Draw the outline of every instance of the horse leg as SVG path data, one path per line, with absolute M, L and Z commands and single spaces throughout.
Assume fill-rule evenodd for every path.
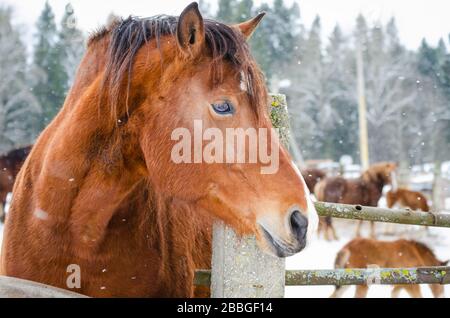
M 356 230 L 356 234 L 355 234 L 357 238 L 361 237 L 361 230 L 362 222 L 364 221 L 360 220 L 359 219 Z
M 422 295 L 421 290 L 419 285 L 412 285 L 405 287 L 406 290 L 410 296 L 410 297 L 415 298 L 422 298 Z
M 334 240 L 339 240 L 338 235 L 337 237 L 336 231 L 333 225 L 331 224 L 330 223 L 330 228 L 332 232 L 333 241 Z
M 5 202 L 1 201 L 3 202 L 0 202 L 0 222 L 3 223 L 5 222 L 5 216 L 6 216 L 4 208 L 5 206 Z
M 329 234 L 329 228 L 328 224 L 325 224 L 324 237 L 326 241 L 331 241 Z
M 345 285 L 343 286 L 335 286 L 335 290 L 331 296 L 330 294 L 330 298 L 338 298 L 342 297 L 342 296 L 350 287 L 349 285 Z
M 435 298 L 444 298 L 444 287 L 442 285 L 438 284 L 430 284 L 429 287 L 431 289 L 432 293 Z
M 319 217 L 319 222 L 317 230 L 317 235 L 319 239 L 321 236 L 321 234 L 324 230 L 324 226 L 323 222 Z
M 404 286 L 395 285 L 392 290 L 391 293 L 391 298 L 398 298 L 401 291 L 403 287 Z
M 394 224 L 390 223 L 386 223 L 384 227 L 384 234 L 386 235 L 390 235 L 394 234 L 395 230 L 394 232 Z
M 356 286 L 355 298 L 365 298 L 367 297 L 368 289 L 369 287 L 366 285 L 360 285 Z
M 372 239 L 376 239 L 375 227 L 375 223 L 374 221 L 370 221 L 370 236 Z

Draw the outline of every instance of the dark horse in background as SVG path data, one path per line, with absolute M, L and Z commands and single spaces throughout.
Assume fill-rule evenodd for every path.
M 31 146 L 26 146 L 26 147 L 15 149 L 0 157 L 0 221 L 4 223 L 5 215 L 5 209 L 7 194 L 13 190 L 14 182 L 18 173 L 24 162 L 31 150 Z
M 211 260 L 211 229 L 213 220 L 219 218 L 242 235 L 253 234 L 264 251 L 277 257 L 286 257 L 302 250 L 317 221 L 317 216 L 303 178 L 285 149 L 278 143 L 276 135 L 268 136 L 267 150 L 279 152 L 278 170 L 272 174 L 262 174 L 261 169 L 266 164 L 259 158 L 255 163 L 175 163 L 171 157 L 174 147 L 173 132 L 180 127 L 194 134 L 194 120 L 201 120 L 204 128 L 218 128 L 224 136 L 227 128 L 272 129 L 267 109 L 269 100 L 264 78 L 249 50 L 247 41 L 264 14 L 237 25 L 226 25 L 216 21 L 203 19 L 196 3 L 191 3 L 179 17 L 165 16 L 116 20 L 91 38 L 72 87 L 60 112 L 39 137 L 17 178 L 10 210 L 6 220 L 1 259 L 1 274 L 35 281 L 68 289 L 75 286 L 68 284 L 69 275 L 79 270 L 80 286 L 71 290 L 91 296 L 189 297 L 194 295 L 193 281 L 195 268 L 209 268 Z M 249 156 L 249 147 L 236 143 L 234 153 Z
M 391 184 L 391 174 L 396 170 L 397 166 L 395 162 L 381 162 L 372 165 L 366 170 L 362 174 L 359 178 L 350 179 L 346 179 L 342 177 L 329 177 L 322 180 L 315 186 L 315 194 L 318 200 L 325 202 L 360 205 L 376 207 L 383 193 L 383 189 L 385 185 Z M 371 220 L 370 236 L 375 239 L 375 225 Z M 359 221 L 356 232 L 358 238 L 361 234 L 361 227 L 362 221 Z

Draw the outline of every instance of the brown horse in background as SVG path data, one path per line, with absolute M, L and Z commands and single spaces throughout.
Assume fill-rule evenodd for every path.
M 10 211 L 6 222 L 1 259 L 1 273 L 68 289 L 71 271 L 80 270 L 80 286 L 72 290 L 90 296 L 189 297 L 193 295 L 194 269 L 210 267 L 212 221 L 218 217 L 242 235 L 254 234 L 265 252 L 282 257 L 301 251 L 317 218 L 304 181 L 285 149 L 280 147 L 272 135 L 267 151 L 279 151 L 279 168 L 275 174 L 261 174 L 262 162 L 237 164 L 229 163 L 176 163 L 170 158 L 175 143 L 171 137 L 174 130 L 183 127 L 192 132 L 194 119 L 202 120 L 204 128 L 214 127 L 224 132 L 226 128 L 272 128 L 267 111 L 268 96 L 264 79 L 250 52 L 246 41 L 261 20 L 263 13 L 247 22 L 231 26 L 203 18 L 194 2 L 178 17 L 162 16 L 141 19 L 132 17 L 114 22 L 91 38 L 74 83 L 60 112 L 39 137 L 17 179 Z M 233 106 L 233 111 L 222 115 L 212 107 L 217 105 L 226 110 Z M 249 154 L 245 144 L 235 147 L 235 153 Z
M 326 177 L 326 173 L 320 169 L 312 168 L 305 168 L 301 169 L 301 173 L 305 181 L 307 186 L 310 191 L 310 193 L 314 194 L 314 190 L 317 183 Z M 327 241 L 339 239 L 332 224 L 332 217 L 319 217 L 318 233 L 319 237 L 323 232 L 325 238 Z
M 408 208 L 414 211 L 430 212 L 430 208 L 428 204 L 426 196 L 420 192 L 407 189 L 403 188 L 398 188 L 395 190 L 391 190 L 387 192 L 386 197 L 387 208 L 392 208 L 395 206 L 402 208 Z M 392 233 L 392 228 L 396 225 L 387 223 L 385 229 L 385 233 Z M 428 232 L 428 225 L 424 227 Z
M 305 168 L 300 170 L 302 175 L 309 190 L 311 194 L 314 194 L 314 189 L 316 184 L 321 180 L 326 177 L 326 173 L 323 171 L 319 169 L 313 168 Z
M 417 191 L 414 191 L 402 188 L 398 188 L 397 190 L 390 190 L 386 195 L 386 200 L 388 208 L 391 208 L 398 204 L 402 208 L 409 208 L 414 211 L 430 212 L 429 206 L 427 202 L 427 198 L 421 193 Z
M 370 239 L 357 238 L 349 242 L 338 252 L 335 262 L 335 268 L 356 268 L 363 269 L 373 265 L 377 265 L 381 268 L 408 268 L 430 266 L 445 266 L 449 261 L 442 262 L 438 260 L 430 248 L 423 244 L 413 240 L 381 241 Z M 392 291 L 392 297 L 397 298 L 401 289 L 405 289 L 411 297 L 417 298 L 422 296 L 419 285 L 395 285 Z M 434 297 L 444 297 L 444 289 L 442 285 L 436 284 L 429 285 Z M 368 290 L 368 285 L 357 285 L 356 290 L 355 297 L 358 298 L 366 297 Z M 336 290 L 331 297 L 339 297 L 351 286 L 336 286 Z
M 31 150 L 31 146 L 26 146 L 26 147 L 15 149 L 0 157 L 0 221 L 4 223 L 5 215 L 5 208 L 7 196 L 8 193 L 12 192 L 14 182 L 18 173 L 24 162 Z
M 342 177 L 336 177 L 326 178 L 317 184 L 314 191 L 316 196 L 319 201 L 347 204 L 355 204 L 376 207 L 382 195 L 383 187 L 391 182 L 391 174 L 396 168 L 396 163 L 382 162 L 370 166 L 359 178 L 353 179 L 346 179 Z M 375 238 L 374 222 L 371 222 L 371 237 Z M 355 235 L 360 236 L 360 230 L 362 221 L 359 221 Z

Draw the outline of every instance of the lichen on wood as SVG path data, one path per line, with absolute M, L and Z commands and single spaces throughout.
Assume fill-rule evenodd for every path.
M 450 227 L 450 213 L 434 213 L 420 212 L 403 209 L 396 210 L 372 207 L 368 207 L 357 205 L 351 205 L 322 202 L 315 202 L 315 206 L 318 214 L 321 216 L 326 216 L 338 218 L 372 221 L 392 223 L 429 226 L 442 227 Z
M 290 133 L 289 115 L 286 100 L 286 96 L 282 94 L 271 94 L 271 101 L 269 107 L 269 112 L 273 127 L 277 129 L 279 136 L 281 142 L 287 147 L 289 143 Z
M 357 269 L 312 270 L 290 270 L 286 271 L 286 286 L 315 285 L 334 285 L 338 286 L 347 285 L 359 285 L 378 284 L 383 285 L 406 284 L 450 284 L 450 267 L 430 267 L 408 268 L 379 268 Z
M 285 282 L 286 286 L 321 285 L 333 285 L 337 286 L 350 285 L 364 285 L 375 284 L 384 285 L 407 284 L 450 284 L 450 267 L 446 266 L 439 266 L 435 267 L 403 268 L 378 268 L 356 269 L 307 270 L 286 270 L 285 275 Z M 202 270 L 195 273 L 194 285 L 210 286 L 210 270 Z

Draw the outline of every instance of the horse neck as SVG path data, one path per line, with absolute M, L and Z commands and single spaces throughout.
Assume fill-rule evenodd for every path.
M 381 194 L 385 185 L 385 182 L 382 180 L 377 180 L 377 182 L 375 182 L 375 185 L 377 189 Z
M 378 177 L 375 181 L 373 178 L 369 178 L 369 179 L 363 175 L 363 176 L 360 177 L 360 179 L 362 182 L 362 183 L 373 187 L 381 194 L 385 185 L 384 181 L 379 178 Z
M 84 58 L 79 70 L 88 69 L 87 73 L 79 71 L 73 86 L 61 112 L 47 130 L 39 144 L 46 144 L 47 163 L 62 161 L 70 153 L 72 157 L 68 170 L 77 170 L 77 175 L 73 177 L 79 185 L 79 190 L 66 202 L 72 202 L 71 213 L 75 214 L 80 225 L 74 232 L 80 231 L 76 237 L 88 236 L 92 248 L 106 236 L 110 222 L 120 223 L 123 215 L 135 219 L 136 229 L 131 235 L 140 238 L 148 238 L 152 244 L 158 246 L 164 265 L 180 261 L 172 255 L 192 255 L 191 261 L 201 268 L 209 265 L 211 245 L 211 218 L 206 215 L 201 215 L 190 205 L 155 191 L 148 176 L 143 159 L 137 151 L 140 147 L 137 134 L 127 134 L 120 130 L 129 126 L 119 127 L 116 122 L 108 121 L 112 118 L 108 103 L 101 94 L 103 61 L 93 69 L 89 66 L 107 45 L 98 43 L 99 47 L 91 47 Z M 90 254 L 90 249 L 81 245 L 82 253 Z M 122 139 L 124 135 L 134 136 L 132 141 Z M 92 197 L 92 191 L 100 192 L 100 197 Z M 102 218 L 96 217 L 98 211 L 102 211 Z M 57 149 L 64 149 L 64 153 L 58 153 Z M 175 245 L 181 251 L 173 251 Z M 167 247 L 165 242 L 174 242 Z M 73 176 L 66 176 L 67 180 Z
M 181 258 L 190 263 L 195 265 L 195 268 L 210 268 L 211 262 L 212 240 L 212 226 L 213 218 L 204 212 L 196 210 L 195 207 L 188 202 L 158 193 L 154 189 L 148 182 L 144 191 L 147 193 L 146 206 L 141 209 L 142 213 L 136 216 L 139 220 L 139 227 L 138 234 L 149 239 L 152 246 L 157 246 L 163 268 L 170 271 L 174 263 L 179 263 Z

